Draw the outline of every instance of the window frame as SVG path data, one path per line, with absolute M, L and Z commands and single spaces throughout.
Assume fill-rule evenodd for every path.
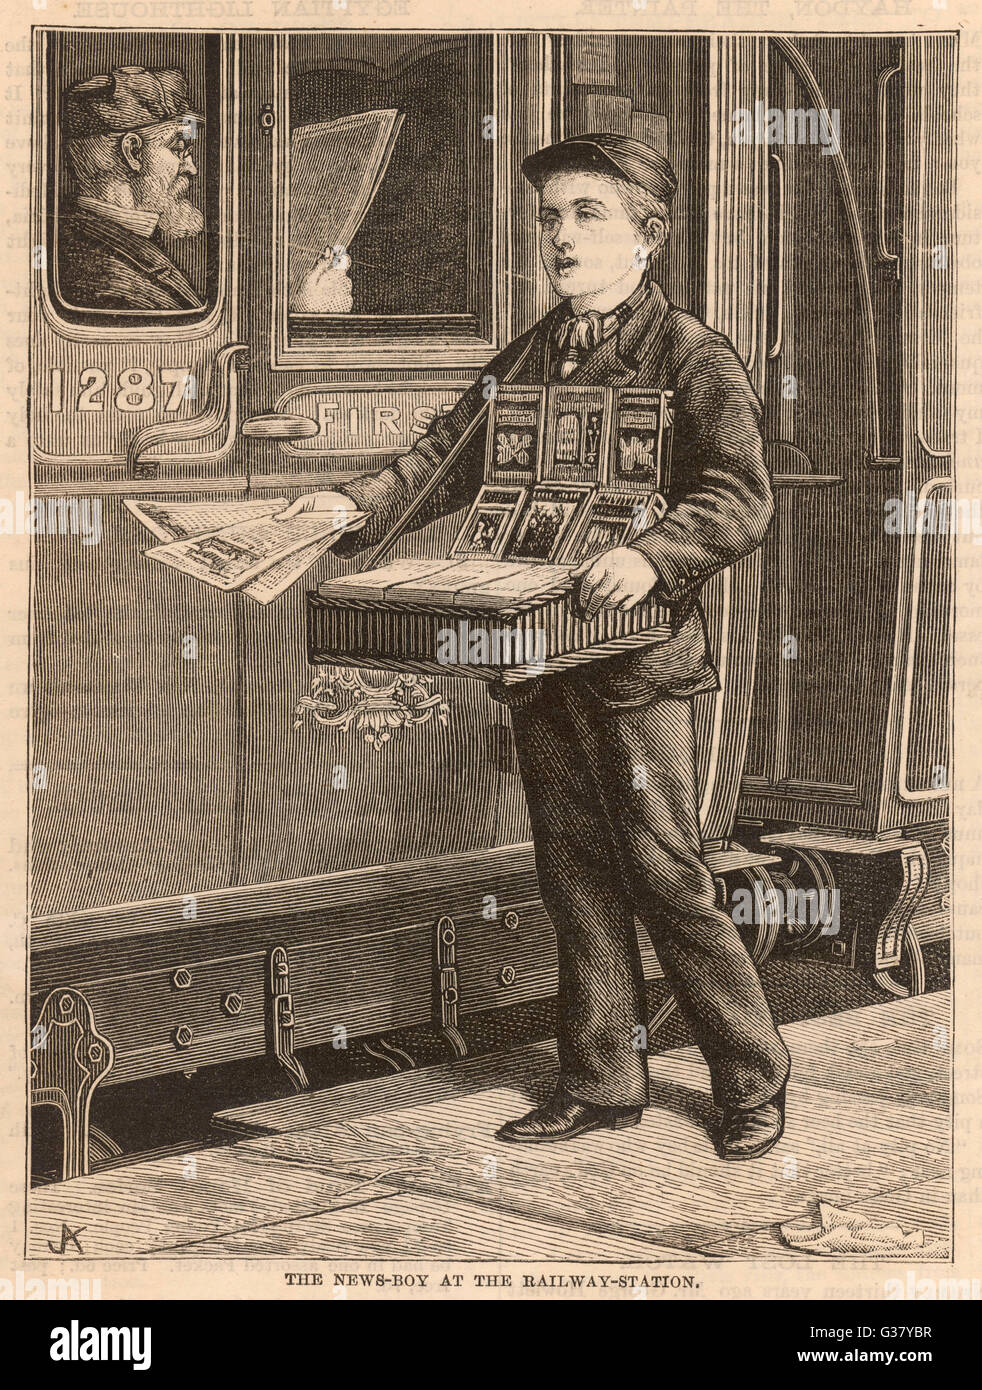
M 232 98 L 239 79 L 239 48 L 237 36 L 219 32 L 201 32 L 200 38 L 217 40 L 220 90 L 215 105 L 218 117 L 216 229 L 210 232 L 218 241 L 214 275 L 214 301 L 199 310 L 90 310 L 63 302 L 57 290 L 58 259 L 57 236 L 59 166 L 57 162 L 53 73 L 55 37 L 63 42 L 77 31 L 57 28 L 39 30 L 34 52 L 38 118 L 34 133 L 34 162 L 37 196 L 34 230 L 36 247 L 45 247 L 45 263 L 35 271 L 39 278 L 37 301 L 47 325 L 67 340 L 82 343 L 173 341 L 206 337 L 214 333 L 226 315 L 237 268 L 237 236 L 233 234 L 237 225 L 239 123 Z M 205 126 L 206 136 L 214 127 L 214 120 Z
M 534 241 L 534 227 L 513 226 L 516 178 L 521 178 L 516 150 L 531 148 L 539 131 L 551 128 L 552 85 L 547 83 L 542 94 L 550 104 L 549 112 L 520 108 L 514 99 L 514 35 L 486 31 L 491 44 L 493 113 L 498 118 L 492 146 L 493 178 L 488 276 L 488 335 L 452 331 L 432 334 L 400 330 L 365 332 L 361 319 L 368 318 L 376 327 L 380 319 L 405 320 L 405 315 L 337 315 L 330 318 L 352 323 L 350 332 L 335 330 L 317 342 L 291 340 L 288 287 L 290 116 L 290 33 L 276 35 L 273 177 L 273 214 L 270 359 L 272 370 L 396 368 L 447 369 L 481 366 L 515 335 L 509 277 L 515 262 L 527 263 L 529 246 L 515 247 L 513 240 Z M 459 31 L 463 37 L 476 37 L 474 31 Z M 434 315 L 444 322 L 454 315 Z

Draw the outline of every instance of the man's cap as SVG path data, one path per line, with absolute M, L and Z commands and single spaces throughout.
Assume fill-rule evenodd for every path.
M 550 174 L 563 171 L 584 170 L 626 179 L 637 184 L 663 203 L 669 203 L 677 188 L 677 177 L 669 161 L 649 144 L 615 132 L 598 132 L 574 136 L 548 146 L 526 157 L 521 166 L 525 177 L 538 189 Z
M 185 75 L 177 69 L 151 70 L 134 66 L 114 68 L 109 74 L 97 75 L 74 84 L 64 93 L 62 119 L 63 138 L 67 139 L 131 131 L 166 122 L 188 119 L 201 123 L 202 117 L 190 109 Z

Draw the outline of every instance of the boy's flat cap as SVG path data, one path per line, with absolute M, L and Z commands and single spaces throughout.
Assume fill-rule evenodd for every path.
M 668 203 L 676 191 L 677 177 L 668 160 L 651 146 L 643 142 L 615 132 L 598 132 L 574 136 L 541 149 L 522 160 L 522 172 L 535 187 L 540 187 L 547 176 L 556 172 L 572 170 L 585 170 L 624 178 L 641 186 L 662 202 Z

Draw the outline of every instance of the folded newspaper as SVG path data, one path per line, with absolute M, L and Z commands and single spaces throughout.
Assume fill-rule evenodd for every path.
M 285 497 L 252 501 L 165 503 L 126 499 L 125 506 L 148 531 L 163 543 L 145 550 L 147 556 L 224 591 L 239 591 L 264 604 L 274 600 L 307 571 L 364 513 L 347 513 L 341 527 L 334 511 L 308 512 L 280 521 L 275 516 L 289 505 Z
M 346 253 L 381 186 L 405 115 L 394 109 L 355 113 L 295 129 L 291 136 L 289 253 L 290 307 L 294 312 L 312 309 L 310 277 L 325 256 L 330 267 L 343 275 Z

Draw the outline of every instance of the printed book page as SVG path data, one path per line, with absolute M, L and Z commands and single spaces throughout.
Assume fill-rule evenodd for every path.
M 279 597 L 309 570 L 334 545 L 335 537 L 330 536 L 294 552 L 241 585 L 241 591 L 262 604 L 266 604 Z

